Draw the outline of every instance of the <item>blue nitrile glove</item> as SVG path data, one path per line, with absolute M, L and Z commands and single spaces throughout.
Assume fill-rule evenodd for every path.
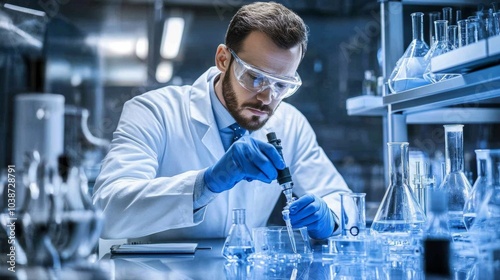
M 283 169 L 286 167 L 282 158 L 274 146 L 266 142 L 260 141 L 248 136 L 244 136 L 232 144 L 223 157 L 213 166 L 208 168 L 204 174 L 204 179 L 207 186 L 212 192 L 219 193 L 231 189 L 237 183 L 242 180 L 252 181 L 257 180 L 267 183 L 271 183 L 277 176 L 277 169 Z
M 323 199 L 311 194 L 306 194 L 291 204 L 290 209 L 290 217 L 291 223 L 294 228 L 298 228 L 306 226 L 310 237 L 317 239 L 324 239 L 329 237 L 333 234 L 335 226 L 335 222 L 333 213 Z

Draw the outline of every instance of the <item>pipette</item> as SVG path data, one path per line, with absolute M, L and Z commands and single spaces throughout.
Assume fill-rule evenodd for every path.
M 282 212 L 289 236 L 294 253 L 297 253 L 295 240 L 289 216 L 289 208 L 291 204 L 294 200 L 292 196 L 293 188 L 293 184 L 291 175 L 288 167 L 286 167 L 282 170 L 277 170 L 278 174 L 277 179 L 278 182 L 281 186 L 284 194 L 286 198 L 286 205 Z M 277 138 L 275 132 L 271 132 L 267 134 L 268 142 L 273 145 L 284 160 L 282 152 L 281 140 Z

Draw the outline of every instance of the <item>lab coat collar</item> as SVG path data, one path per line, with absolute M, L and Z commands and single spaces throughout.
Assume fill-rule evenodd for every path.
M 213 113 L 211 101 L 209 96 L 210 84 L 214 76 L 219 74 L 221 72 L 215 67 L 211 67 L 193 83 L 191 94 L 190 110 L 192 119 L 195 124 L 198 135 L 202 140 L 203 143 L 215 159 L 221 158 L 224 153 L 224 149 L 222 143 L 215 118 Z

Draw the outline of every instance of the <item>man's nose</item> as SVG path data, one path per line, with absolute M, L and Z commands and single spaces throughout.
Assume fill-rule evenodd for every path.
M 264 105 L 269 105 L 272 101 L 273 95 L 271 87 L 268 87 L 268 88 L 257 94 L 257 99 L 261 101 Z

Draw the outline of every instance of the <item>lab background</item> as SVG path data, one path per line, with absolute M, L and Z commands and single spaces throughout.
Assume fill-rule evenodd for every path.
M 164 1 L 142 0 L 50 0 L 46 1 L 0 1 L 0 127 L 0 166 L 6 166 L 13 161 L 14 102 L 15 96 L 22 93 L 54 93 L 64 95 L 66 104 L 87 109 L 89 113 L 87 123 L 90 134 L 97 139 L 110 141 L 120 116 L 123 104 L 128 100 L 149 90 L 168 85 L 190 84 L 209 67 L 213 66 L 216 47 L 224 41 L 225 31 L 232 16 L 240 6 L 252 2 L 240 0 L 172 0 Z M 363 94 L 363 83 L 366 71 L 373 71 L 375 77 L 382 76 L 379 3 L 373 0 L 315 0 L 296 0 L 292 1 L 277 1 L 292 9 L 302 17 L 310 30 L 308 50 L 298 70 L 304 83 L 296 94 L 285 100 L 298 108 L 307 118 L 316 132 L 318 141 L 353 191 L 366 193 L 368 221 L 373 217 L 387 186 L 386 172 L 384 167 L 385 143 L 383 116 L 348 116 L 346 108 L 346 100 Z M 474 149 L 500 147 L 499 126 L 493 122 L 468 124 L 464 128 L 465 169 L 471 181 L 476 178 L 476 170 Z M 428 160 L 439 162 L 444 160 L 444 136 L 442 124 L 408 124 L 408 140 L 412 151 L 421 151 Z M 104 152 L 87 143 L 81 152 L 92 154 L 86 157 L 90 190 Z M 442 6 L 408 6 L 404 7 L 404 47 L 411 41 L 410 13 L 416 11 L 426 12 L 440 10 Z M 65 129 L 65 146 L 71 146 L 82 139 L 75 137 L 75 127 Z M 5 8 L 6 3 L 45 12 L 42 16 Z M 281 213 L 277 211 L 271 218 L 270 223 L 282 223 Z M 427 17 L 424 29 L 428 33 Z M 486 104 L 490 107 L 499 105 Z

